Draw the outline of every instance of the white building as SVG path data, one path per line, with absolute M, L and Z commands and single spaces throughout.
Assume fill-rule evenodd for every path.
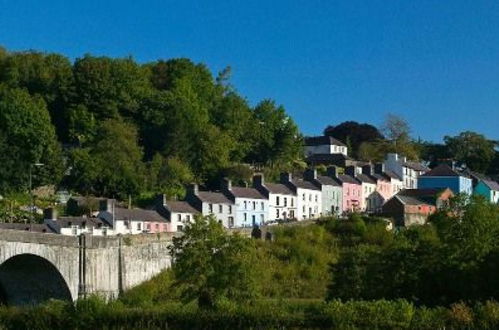
M 297 210 L 297 197 L 293 191 L 286 185 L 278 183 L 266 183 L 262 174 L 258 174 L 253 177 L 253 187 L 268 199 L 268 215 L 267 217 L 268 221 L 292 219 L 296 218 Z
M 235 219 L 236 211 L 234 202 L 224 194 L 220 192 L 200 191 L 197 184 L 191 184 L 187 190 L 186 201 L 204 216 L 213 215 L 224 227 L 229 228 L 235 227 Z
M 390 153 L 386 155 L 384 163 L 386 170 L 391 171 L 401 178 L 403 185 L 404 189 L 418 189 L 418 177 L 423 174 L 430 170 L 427 167 L 417 162 L 409 161 L 406 158 L 395 153 Z
M 290 173 L 281 173 L 281 183 L 287 185 L 297 196 L 297 219 L 299 220 L 312 219 L 320 217 L 322 213 L 322 193 L 320 188 L 312 182 L 306 181 L 300 179 L 294 180 Z
M 336 154 L 342 154 L 346 156 L 348 155 L 348 149 L 346 145 L 340 141 L 332 137 L 328 136 L 318 136 L 314 137 L 305 137 L 305 157 L 309 157 L 313 155 Z
M 307 169 L 304 174 L 304 178 L 317 186 L 321 188 L 322 203 L 322 207 L 321 214 L 327 216 L 340 216 L 343 212 L 343 195 L 342 184 L 335 179 L 329 176 L 323 176 L 317 174 L 317 170 L 313 169 Z
M 258 226 L 268 221 L 268 199 L 260 192 L 256 188 L 238 187 L 233 187 L 231 181 L 225 178 L 222 183 L 222 191 L 230 200 L 234 202 L 236 214 L 234 227 L 249 227 Z
M 166 200 L 164 195 L 162 195 L 162 205 L 160 205 L 158 211 L 163 214 L 166 218 L 168 222 L 168 232 L 177 232 L 181 231 L 185 228 L 187 224 L 193 222 L 195 214 L 196 215 L 201 213 L 186 201 Z
M 114 232 L 107 223 L 98 218 L 88 217 L 57 217 L 56 210 L 49 208 L 44 211 L 44 223 L 52 232 L 63 235 L 72 236 L 78 236 L 82 234 L 88 234 L 96 236 L 114 235 Z

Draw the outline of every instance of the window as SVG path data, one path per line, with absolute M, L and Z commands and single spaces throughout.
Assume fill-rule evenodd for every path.
M 286 208 L 287 204 L 287 199 L 288 198 L 284 197 L 284 205 Z
M 183 226 L 182 225 L 178 225 L 177 227 L 177 231 L 183 231 Z
M 219 206 L 219 213 L 223 213 L 223 206 L 221 203 Z
M 279 206 L 280 202 L 280 197 L 278 196 L 276 196 L 276 205 Z
M 244 221 L 247 221 L 247 213 L 244 213 Z
M 279 209 L 276 209 L 276 218 L 279 218 Z
M 181 220 L 181 214 L 178 214 L 177 219 L 178 222 L 181 222 L 182 218 Z
M 310 194 L 309 197 L 309 201 L 312 201 L 312 194 Z
M 294 198 L 291 198 L 291 205 L 293 208 L 294 204 Z
M 186 217 L 187 222 L 190 222 L 191 221 L 191 217 L 192 216 L 188 215 Z
M 315 195 L 315 202 L 318 202 L 318 195 Z
M 263 223 L 264 223 L 264 216 L 262 213 L 260 216 L 260 222 Z
M 254 200 L 252 204 L 253 204 L 253 210 L 256 210 L 256 203 Z
M 264 202 L 261 202 L 261 210 L 263 211 L 265 209 L 264 206 Z
M 302 197 L 303 197 L 303 201 L 306 201 L 306 197 L 305 192 Z
M 137 223 L 137 230 L 140 231 L 142 230 L 142 223 L 138 222 L 140 223 Z
M 213 213 L 213 204 L 209 204 L 209 212 L 212 213 Z
M 234 219 L 231 215 L 228 219 L 229 225 L 229 227 L 233 227 L 234 225 Z
M 247 209 L 247 201 L 244 201 L 244 209 Z
M 254 215 L 252 215 L 252 225 L 255 225 L 256 223 L 256 216 Z
M 230 215 L 232 212 L 232 206 L 230 205 L 228 206 L 229 210 Z
M 155 224 L 155 229 L 158 230 L 159 230 L 159 224 Z

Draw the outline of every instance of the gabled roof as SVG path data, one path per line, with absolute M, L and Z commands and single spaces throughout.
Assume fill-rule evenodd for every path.
M 481 180 L 488 188 L 495 191 L 499 191 L 499 183 L 495 181 L 491 180 Z
M 395 198 L 397 199 L 401 202 L 406 205 L 433 205 L 419 198 L 410 196 L 399 195 L 395 195 L 394 199 Z
M 359 185 L 361 184 L 360 181 L 359 181 L 353 177 L 349 175 L 343 174 L 341 174 L 337 176 L 338 180 L 342 183 L 358 184 Z
M 256 189 L 255 188 L 239 187 L 231 187 L 233 188 L 229 191 L 234 195 L 234 197 L 240 198 L 261 199 L 265 199 L 267 198 Z
M 318 175 L 317 177 L 317 181 L 321 184 L 323 185 L 338 186 L 338 187 L 342 185 L 339 182 L 333 178 L 328 176 L 324 176 Z
M 402 164 L 402 165 L 406 167 L 410 168 L 416 171 L 421 171 L 426 172 L 430 170 L 429 168 L 425 166 L 420 163 L 412 161 L 407 161 Z
M 100 219 L 99 218 L 85 217 L 60 217 L 55 220 L 55 221 L 61 228 L 65 228 L 70 227 L 73 225 L 80 226 L 80 227 L 85 225 L 87 227 L 98 227 L 105 223 Z
M 397 180 L 402 181 L 402 178 L 401 178 L 394 172 L 390 170 L 385 170 L 384 174 L 388 176 L 389 178 Z
M 436 167 L 430 171 L 422 175 L 424 177 L 438 176 L 441 177 L 457 177 L 461 176 L 466 177 L 468 176 L 463 173 L 461 173 L 447 165 L 448 164 L 441 164 Z
M 17 230 L 34 232 L 43 233 L 55 233 L 50 227 L 45 224 L 34 224 L 12 223 L 0 223 L 0 230 Z
M 270 193 L 276 194 L 295 195 L 291 189 L 287 186 L 285 184 L 275 183 L 265 183 L 265 187 L 269 190 Z
M 228 198 L 223 193 L 219 192 L 201 191 L 199 191 L 198 195 L 197 195 L 202 202 L 218 204 L 235 204 Z
M 357 174 L 356 178 L 362 183 L 376 184 L 376 183 L 370 176 L 363 174 Z
M 450 189 L 448 188 L 435 188 L 433 189 L 404 189 L 399 192 L 394 196 L 400 197 L 404 199 L 410 200 L 414 199 L 419 200 L 421 204 L 436 205 L 437 200 L 441 194 Z
M 294 185 L 298 188 L 304 189 L 315 190 L 321 190 L 319 187 L 312 183 L 312 182 L 300 179 L 295 179 L 297 180 L 293 180 L 292 183 Z
M 196 214 L 200 212 L 188 203 L 189 202 L 183 201 L 175 201 L 171 200 L 173 201 L 166 201 L 164 207 L 167 209 L 171 212 L 180 213 L 189 213 Z
M 154 210 L 134 209 L 116 208 L 114 210 L 114 216 L 116 220 L 128 220 L 132 221 L 135 220 L 137 221 L 164 222 L 167 220 Z
M 328 136 L 316 136 L 314 137 L 305 137 L 304 141 L 306 146 L 328 145 L 335 145 L 345 147 L 347 146 L 342 142 L 332 137 Z

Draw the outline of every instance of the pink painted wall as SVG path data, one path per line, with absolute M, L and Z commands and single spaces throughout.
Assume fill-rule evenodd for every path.
M 162 222 L 147 222 L 145 226 L 146 226 L 146 229 L 148 229 L 150 233 L 168 232 L 168 223 Z
M 351 212 L 360 209 L 361 204 L 362 188 L 361 184 L 356 184 L 348 183 L 344 182 L 342 187 L 343 189 L 343 210 L 346 212 Z

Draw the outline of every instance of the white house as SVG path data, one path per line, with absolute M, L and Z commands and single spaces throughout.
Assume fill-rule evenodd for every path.
M 52 208 L 44 209 L 44 224 L 50 228 L 52 232 L 69 236 L 78 236 L 82 234 L 90 234 L 96 236 L 114 235 L 114 232 L 110 226 L 105 222 L 98 218 L 90 217 L 57 217 L 56 211 Z
M 234 227 L 249 227 L 258 226 L 265 223 L 268 218 L 268 200 L 261 192 L 254 188 L 240 187 L 233 187 L 231 181 L 225 178 L 222 183 L 222 191 L 230 200 L 234 202 L 236 214 Z
M 321 188 L 309 181 L 298 179 L 293 179 L 291 173 L 281 173 L 281 183 L 287 185 L 297 196 L 297 219 L 299 220 L 311 219 L 320 217 L 322 213 L 322 195 Z
M 309 157 L 313 155 L 335 154 L 342 154 L 346 156 L 348 155 L 348 149 L 346 145 L 340 141 L 332 137 L 328 136 L 318 136 L 314 137 L 305 137 L 305 157 Z
M 394 172 L 397 176 L 401 178 L 403 185 L 404 189 L 418 189 L 418 177 L 423 174 L 429 171 L 427 167 L 417 162 L 409 161 L 406 158 L 395 153 L 388 153 L 384 162 L 385 168 L 390 171 Z
M 343 212 L 343 193 L 342 184 L 335 179 L 329 176 L 323 176 L 317 174 L 317 170 L 313 169 L 307 169 L 304 173 L 304 179 L 311 182 L 317 186 L 321 188 L 322 205 L 322 209 L 321 211 L 322 215 L 331 216 L 340 216 Z
M 258 174 L 253 177 L 253 187 L 256 189 L 268 199 L 268 215 L 267 217 L 268 221 L 294 219 L 297 213 L 297 197 L 293 191 L 286 185 L 278 183 L 266 183 L 262 174 Z
M 220 192 L 200 191 L 197 184 L 191 184 L 187 190 L 186 201 L 204 216 L 213 215 L 224 227 L 229 228 L 235 227 L 235 215 L 236 217 L 235 203 L 224 194 Z
M 186 201 L 166 200 L 165 195 L 162 195 L 162 203 L 157 210 L 164 214 L 168 222 L 168 232 L 178 232 L 183 230 L 187 224 L 194 220 L 194 216 L 201 213 Z

